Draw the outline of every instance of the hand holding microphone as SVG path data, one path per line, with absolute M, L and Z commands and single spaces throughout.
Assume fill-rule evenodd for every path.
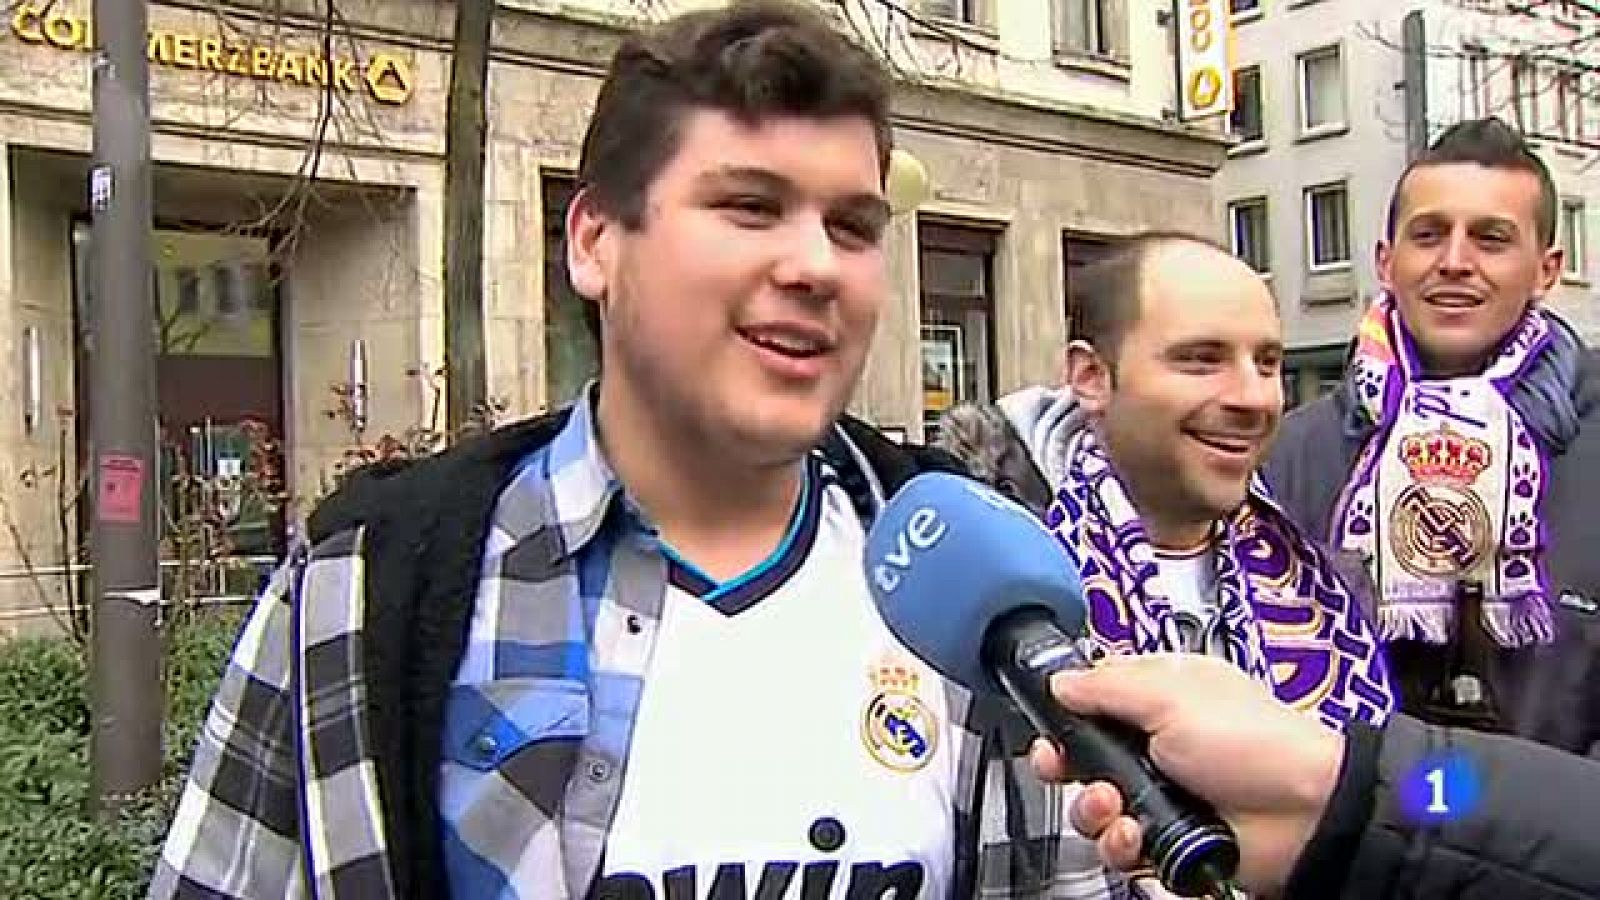
M 1340 774 L 1344 738 L 1315 719 L 1282 706 L 1263 686 L 1224 661 L 1197 654 L 1109 657 L 1090 671 L 1060 673 L 1053 678 L 1054 695 L 1066 707 L 1082 715 L 1115 717 L 1150 735 L 1150 756 L 1156 767 L 1216 806 L 1236 831 L 1243 851 L 1238 878 L 1246 889 L 1268 896 L 1279 893 L 1326 808 Z M 1141 830 L 1137 822 L 1123 817 L 1123 798 L 1107 783 L 1090 784 L 1078 797 L 1072 812 L 1074 826 L 1088 837 L 1097 837 L 1101 859 L 1114 868 L 1128 870 L 1138 867 Z M 1061 781 L 1076 773 L 1076 762 L 1041 740 L 1034 748 L 1034 765 L 1046 780 Z
M 974 692 L 1007 695 L 1045 738 L 1065 752 L 1080 778 L 1114 783 L 1139 826 L 1142 849 L 1167 889 L 1188 896 L 1224 893 L 1238 863 L 1239 849 L 1229 828 L 1201 801 L 1167 780 L 1145 756 L 1145 736 L 1126 723 L 1080 717 L 1057 703 L 1050 693 L 1050 678 L 1054 673 L 1089 667 L 1073 638 L 1082 632 L 1085 615 L 1079 582 L 1062 550 L 1029 512 L 974 481 L 932 472 L 909 481 L 885 509 L 868 536 L 866 562 L 868 580 L 882 615 L 898 639 L 937 671 Z

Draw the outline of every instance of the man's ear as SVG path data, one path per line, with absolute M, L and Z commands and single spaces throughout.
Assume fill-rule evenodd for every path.
M 1392 246 L 1388 240 L 1380 240 L 1375 244 L 1374 253 L 1374 266 L 1381 287 L 1388 293 L 1393 294 L 1392 265 Z
M 1090 414 L 1100 414 L 1110 402 L 1114 374 L 1110 363 L 1089 343 L 1078 339 L 1069 343 L 1066 353 L 1066 374 L 1065 383 L 1079 404 Z
M 1536 305 L 1541 302 L 1548 293 L 1554 289 L 1564 271 L 1565 257 L 1565 251 L 1559 242 L 1544 252 L 1541 261 L 1541 275 L 1539 285 L 1532 301 Z
M 573 198 L 566 213 L 567 267 L 573 288 L 582 296 L 594 303 L 603 303 L 608 288 L 614 253 L 614 231 L 622 226 L 597 208 L 591 188 L 582 188 Z

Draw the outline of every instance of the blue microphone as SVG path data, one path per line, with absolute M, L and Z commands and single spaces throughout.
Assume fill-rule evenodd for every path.
M 885 508 L 868 534 L 865 563 L 870 587 L 882 617 L 899 640 L 935 670 L 974 692 L 1008 697 L 1041 735 L 1054 742 L 1084 781 L 1106 780 L 1120 789 L 1127 810 L 1142 826 L 1145 855 L 1168 890 L 1187 896 L 1229 896 L 1240 855 L 1234 834 L 1206 803 L 1165 778 L 1148 759 L 1146 736 L 1121 721 L 1072 715 L 1051 697 L 1049 678 L 1057 670 L 1090 667 L 1076 639 L 1084 634 L 1085 615 L 1081 582 L 1065 552 L 1030 512 L 976 481 L 944 473 L 924 473 L 907 482 Z

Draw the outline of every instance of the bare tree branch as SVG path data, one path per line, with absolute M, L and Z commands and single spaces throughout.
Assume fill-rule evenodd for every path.
M 1548 19 L 1551 3 L 1506 4 L 1498 8 L 1463 4 L 1463 15 L 1474 16 L 1483 27 L 1481 33 L 1453 43 L 1430 43 L 1421 50 L 1429 60 L 1459 63 L 1466 67 L 1458 86 L 1463 96 L 1471 96 L 1480 115 L 1497 115 L 1511 121 L 1529 136 L 1591 151 L 1600 151 L 1600 110 L 1592 107 L 1600 97 L 1600 20 L 1582 25 L 1562 22 L 1560 29 L 1573 32 L 1555 37 L 1532 28 L 1529 19 Z M 1399 42 L 1374 23 L 1357 23 L 1356 32 L 1361 38 L 1398 54 L 1406 52 Z M 1591 0 L 1567 0 L 1567 5 L 1597 12 Z M 1539 107 L 1547 108 L 1554 102 L 1553 117 L 1537 115 Z

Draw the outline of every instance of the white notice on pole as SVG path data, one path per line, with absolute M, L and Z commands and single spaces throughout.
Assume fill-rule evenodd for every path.
M 95 212 L 103 211 L 109 207 L 112 195 L 112 175 L 111 166 L 101 165 L 93 168 L 90 173 L 90 186 L 89 197 L 91 210 Z

